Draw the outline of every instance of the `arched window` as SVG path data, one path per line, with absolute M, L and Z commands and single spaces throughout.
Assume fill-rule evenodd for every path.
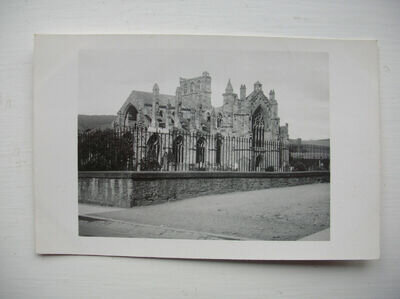
M 221 113 L 219 113 L 217 119 L 217 128 L 223 127 L 222 126 L 223 118 Z
M 260 105 L 253 114 L 252 119 L 252 131 L 253 139 L 252 137 L 253 143 L 253 147 L 262 147 L 264 143 L 264 118 L 263 114 L 264 114 L 262 109 Z
M 151 117 L 150 117 L 147 115 L 145 115 L 145 118 L 147 122 L 147 126 L 149 126 L 150 125 L 152 120 Z
M 262 155 L 261 154 L 257 156 L 255 162 L 255 167 L 256 169 L 261 166 L 263 159 Z
M 183 161 L 183 155 L 184 151 L 183 144 L 183 136 L 180 135 L 176 137 L 173 143 L 173 155 L 175 163 L 182 163 Z
M 191 82 L 190 87 L 190 91 L 192 94 L 195 90 L 195 83 L 193 82 Z
M 187 83 L 184 83 L 184 89 L 183 87 L 184 91 L 184 94 L 187 94 L 188 90 L 188 88 Z
M 158 161 L 161 147 L 161 141 L 160 136 L 156 133 L 152 135 L 151 136 L 147 143 L 147 160 L 153 162 Z
M 211 121 L 211 117 L 209 112 L 207 112 L 207 122 L 210 122 Z
M 216 137 L 216 164 L 219 165 L 221 164 L 221 160 L 222 146 L 222 138 L 220 135 Z
M 204 163 L 205 161 L 205 144 L 206 142 L 204 137 L 200 137 L 197 141 L 196 146 L 196 163 Z
M 124 122 L 124 126 L 132 126 L 136 123 L 137 119 L 138 113 L 137 109 L 132 105 L 129 105 L 128 109 L 126 111 Z

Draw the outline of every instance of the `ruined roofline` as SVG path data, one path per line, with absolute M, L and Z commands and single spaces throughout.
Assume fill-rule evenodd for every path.
M 148 94 L 152 96 L 153 94 L 153 92 L 152 91 L 148 92 L 150 91 L 133 90 L 132 90 L 130 94 L 131 96 L 134 93 L 139 93 Z M 174 97 L 177 95 L 164 94 L 160 93 L 159 95 L 163 97 Z
M 201 79 L 207 77 L 211 78 L 211 77 L 207 71 L 206 74 L 207 72 L 206 76 L 204 73 L 206 72 L 203 72 L 203 74 L 199 76 L 187 78 L 183 77 L 179 77 L 180 82 L 181 81 L 188 80 L 196 80 Z
M 195 77 L 187 78 L 179 77 L 179 81 L 195 80 L 198 80 L 204 78 L 203 76 L 197 76 L 199 77 Z
M 127 101 L 136 100 L 143 100 L 144 105 L 145 104 L 148 103 L 152 103 L 153 97 L 153 92 L 149 92 L 136 90 L 132 90 L 130 94 L 127 99 Z M 165 103 L 166 105 L 168 100 L 172 100 L 175 101 L 176 97 L 175 95 L 161 94 L 158 95 L 158 96 L 161 102 Z

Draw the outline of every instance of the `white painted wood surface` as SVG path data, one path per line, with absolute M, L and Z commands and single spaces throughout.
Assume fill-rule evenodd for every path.
M 0 1 L 0 298 L 52 297 L 157 298 L 255 298 L 278 297 L 301 298 L 400 298 L 400 183 L 400 116 L 400 1 L 171 1 L 10 1 Z M 32 179 L 32 57 L 34 33 L 162 33 L 258 35 L 377 39 L 380 45 L 382 152 L 383 184 L 382 189 L 382 223 L 381 260 L 366 262 L 265 262 L 261 263 L 169 260 L 70 256 L 38 256 L 34 254 Z

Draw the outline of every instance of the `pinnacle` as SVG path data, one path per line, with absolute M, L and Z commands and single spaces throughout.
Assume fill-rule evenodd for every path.
M 231 82 L 231 80 L 229 79 L 227 84 L 226 91 L 225 89 L 226 93 L 231 93 L 233 92 L 233 88 Z

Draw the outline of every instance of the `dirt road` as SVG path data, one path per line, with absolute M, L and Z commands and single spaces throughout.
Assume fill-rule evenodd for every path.
M 325 183 L 281 188 L 274 188 L 270 189 L 199 197 L 150 206 L 136 207 L 129 209 L 119 209 L 80 205 L 80 235 L 91 236 L 136 237 L 162 238 L 201 239 L 211 239 L 296 240 L 329 228 L 330 220 L 330 185 Z M 329 234 L 323 234 L 324 238 L 328 238 Z

